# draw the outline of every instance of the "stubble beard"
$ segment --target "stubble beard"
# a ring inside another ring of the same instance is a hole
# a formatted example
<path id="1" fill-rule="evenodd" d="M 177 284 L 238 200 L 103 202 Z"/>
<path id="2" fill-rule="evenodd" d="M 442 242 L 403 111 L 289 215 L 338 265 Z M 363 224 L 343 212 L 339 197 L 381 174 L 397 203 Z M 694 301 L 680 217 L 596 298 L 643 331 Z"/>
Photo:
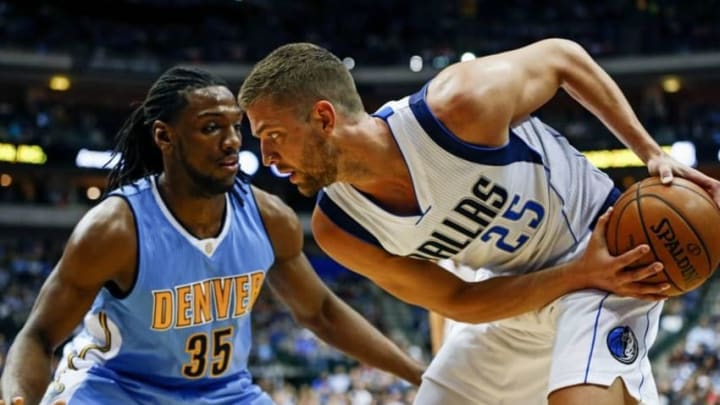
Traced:
<path id="1" fill-rule="evenodd" d="M 226 178 L 216 178 L 211 175 L 203 173 L 193 167 L 187 160 L 184 147 L 180 146 L 179 149 L 179 160 L 188 175 L 197 194 L 204 197 L 213 197 L 230 191 L 234 185 L 235 176 L 229 176 Z"/>
<path id="2" fill-rule="evenodd" d="M 201 194 L 208 196 L 214 196 L 225 193 L 231 190 L 234 184 L 234 175 L 232 178 L 222 179 L 217 178 L 201 173 L 186 163 L 186 169 L 195 186 Z"/>
<path id="3" fill-rule="evenodd" d="M 321 189 L 337 181 L 337 163 L 338 159 L 336 150 L 333 145 L 328 142 L 322 141 L 311 145 L 306 145 L 303 151 L 303 166 L 311 169 L 303 173 L 304 177 L 304 182 L 297 184 L 298 190 L 301 194 L 307 197 L 311 197 L 318 193 Z"/>

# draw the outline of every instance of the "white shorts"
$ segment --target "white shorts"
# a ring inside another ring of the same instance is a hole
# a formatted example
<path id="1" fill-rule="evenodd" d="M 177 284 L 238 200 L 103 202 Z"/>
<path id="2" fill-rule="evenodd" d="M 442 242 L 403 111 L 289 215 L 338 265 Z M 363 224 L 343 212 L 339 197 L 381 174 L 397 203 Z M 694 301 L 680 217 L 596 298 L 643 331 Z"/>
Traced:
<path id="1" fill-rule="evenodd" d="M 466 397 L 468 404 L 547 404 L 547 395 L 558 389 L 580 384 L 610 385 L 618 377 L 622 378 L 630 394 L 644 404 L 658 404 L 659 400 L 647 353 L 656 338 L 663 302 L 653 302 L 621 297 L 597 290 L 583 290 L 563 296 L 544 308 L 512 318 L 485 324 L 455 323 L 440 350 L 423 376 L 424 380 L 432 381 L 431 387 L 439 386 L 453 392 L 446 395 Z M 420 388 L 415 404 L 444 404 L 437 393 L 430 393 Z"/>

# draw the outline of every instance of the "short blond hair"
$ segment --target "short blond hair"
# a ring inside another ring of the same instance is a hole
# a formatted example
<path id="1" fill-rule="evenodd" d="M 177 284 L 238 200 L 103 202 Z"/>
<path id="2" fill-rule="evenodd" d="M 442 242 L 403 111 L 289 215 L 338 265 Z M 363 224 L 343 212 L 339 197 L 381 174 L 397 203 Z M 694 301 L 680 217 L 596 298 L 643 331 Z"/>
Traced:
<path id="1" fill-rule="evenodd" d="M 353 115 L 365 111 L 350 72 L 340 59 L 324 48 L 310 43 L 290 43 L 277 48 L 256 64 L 241 86 L 238 97 L 241 108 L 247 109 L 259 100 L 269 97 L 273 103 L 283 106 L 293 106 L 301 113 L 307 113 L 311 105 L 319 100 L 328 100 L 347 114 Z"/>

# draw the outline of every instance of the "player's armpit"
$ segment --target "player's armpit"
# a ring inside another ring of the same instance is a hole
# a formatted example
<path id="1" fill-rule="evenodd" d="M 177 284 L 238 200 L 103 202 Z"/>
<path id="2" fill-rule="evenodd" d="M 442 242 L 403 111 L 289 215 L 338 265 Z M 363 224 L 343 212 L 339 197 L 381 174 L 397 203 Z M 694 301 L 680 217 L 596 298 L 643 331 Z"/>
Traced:
<path id="1" fill-rule="evenodd" d="M 452 297 L 465 283 L 433 262 L 397 256 L 391 254 L 378 247 L 365 242 L 349 234 L 332 222 L 320 209 L 316 208 L 312 220 L 313 234 L 319 246 L 331 257 L 347 268 L 367 277 L 387 291 L 403 301 L 430 309 L 457 320 L 457 311 L 464 312 L 464 309 L 456 308 L 456 304 Z"/>

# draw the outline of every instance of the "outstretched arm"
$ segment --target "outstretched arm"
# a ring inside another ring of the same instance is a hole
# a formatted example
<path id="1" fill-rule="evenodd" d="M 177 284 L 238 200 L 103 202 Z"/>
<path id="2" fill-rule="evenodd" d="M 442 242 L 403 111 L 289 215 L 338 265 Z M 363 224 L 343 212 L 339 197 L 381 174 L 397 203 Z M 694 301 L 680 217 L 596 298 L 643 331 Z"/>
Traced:
<path id="1" fill-rule="evenodd" d="M 497 277 L 477 282 L 466 282 L 430 261 L 394 256 L 379 248 L 354 237 L 335 225 L 320 209 L 316 208 L 313 217 L 313 231 L 318 244 L 330 256 L 346 267 L 364 275 L 401 300 L 424 307 L 454 320 L 472 323 L 488 322 L 514 316 L 543 307 L 558 298 L 572 291 L 589 288 L 603 289 L 619 295 L 650 299 L 665 298 L 661 293 L 670 287 L 665 283 L 659 284 L 643 283 L 647 279 L 663 269 L 659 262 L 632 271 L 624 268 L 641 258 L 650 248 L 646 245 L 641 245 L 615 258 L 609 254 L 605 242 L 605 229 L 610 213 L 601 216 L 587 248 L 580 258 L 564 264 L 523 275 Z"/>
<path id="2" fill-rule="evenodd" d="M 548 39 L 511 51 L 452 65 L 443 71 L 432 81 L 428 93 L 428 102 L 440 120 L 462 139 L 467 142 L 488 145 L 500 145 L 505 142 L 509 126 L 534 112 L 552 98 L 561 88 L 604 123 L 606 127 L 647 165 L 650 174 L 660 176 L 664 183 L 671 183 L 673 174 L 689 179 L 706 189 L 720 206 L 720 182 L 675 160 L 666 154 L 643 127 L 623 93 L 613 80 L 580 45 L 572 41 L 561 39 Z"/>
<path id="3" fill-rule="evenodd" d="M 389 372 L 419 386 L 424 367 L 406 354 L 396 345 L 374 327 L 358 313 L 336 296 L 319 278 L 302 252 L 303 238 L 302 230 L 297 217 L 288 207 L 275 197 L 256 189 L 256 194 L 267 229 L 272 241 L 276 257 L 275 263 L 268 274 L 268 283 L 272 290 L 290 309 L 297 322 L 311 330 L 324 341 L 360 361 L 369 365 Z"/>

